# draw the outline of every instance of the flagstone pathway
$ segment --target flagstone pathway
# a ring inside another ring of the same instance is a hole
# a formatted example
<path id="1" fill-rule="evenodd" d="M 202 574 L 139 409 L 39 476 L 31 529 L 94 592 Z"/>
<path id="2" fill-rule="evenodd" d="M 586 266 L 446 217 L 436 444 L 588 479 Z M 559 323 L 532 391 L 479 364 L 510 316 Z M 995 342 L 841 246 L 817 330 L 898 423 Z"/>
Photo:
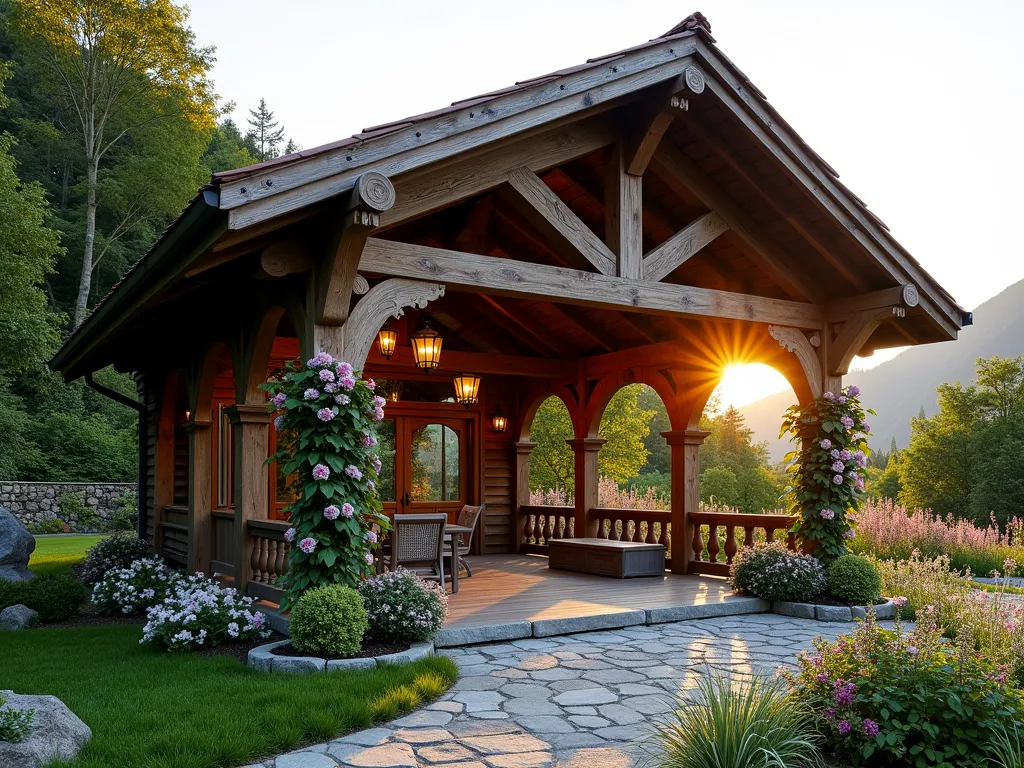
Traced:
<path id="1" fill-rule="evenodd" d="M 854 624 L 831 624 L 764 614 L 646 626 L 442 650 L 459 665 L 461 677 L 439 701 L 392 723 L 257 763 L 260 768 L 511 768 L 632 768 L 640 764 L 652 725 L 670 711 L 674 696 L 695 688 L 697 677 L 711 670 L 736 675 L 774 671 L 781 666 L 793 666 L 796 654 L 820 634 L 832 640 L 836 634 L 853 631 Z"/>

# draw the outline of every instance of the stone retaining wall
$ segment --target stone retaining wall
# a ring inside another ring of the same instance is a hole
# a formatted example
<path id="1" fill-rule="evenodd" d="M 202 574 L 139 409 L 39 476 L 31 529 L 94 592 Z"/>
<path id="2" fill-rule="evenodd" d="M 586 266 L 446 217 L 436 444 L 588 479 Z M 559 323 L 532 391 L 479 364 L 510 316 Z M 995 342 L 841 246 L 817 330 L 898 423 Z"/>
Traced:
<path id="1" fill-rule="evenodd" d="M 74 532 L 91 532 L 108 530 L 111 522 L 120 508 L 119 501 L 123 495 L 135 493 L 136 484 L 56 483 L 0 480 L 0 506 L 7 508 L 27 528 L 49 519 L 61 519 L 68 523 Z"/>

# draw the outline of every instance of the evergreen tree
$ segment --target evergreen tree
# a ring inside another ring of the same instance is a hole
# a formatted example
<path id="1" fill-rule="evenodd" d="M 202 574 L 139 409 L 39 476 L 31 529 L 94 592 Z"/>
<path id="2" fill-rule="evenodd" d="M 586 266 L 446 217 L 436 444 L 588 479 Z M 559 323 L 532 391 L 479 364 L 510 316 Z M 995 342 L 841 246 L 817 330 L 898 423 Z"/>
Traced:
<path id="1" fill-rule="evenodd" d="M 265 99 L 261 97 L 257 110 L 249 110 L 250 114 L 248 121 L 250 128 L 247 132 L 245 138 L 246 147 L 253 158 L 260 162 L 272 159 L 280 155 L 279 147 L 284 140 L 284 127 L 279 125 L 274 114 L 267 105 Z"/>
<path id="2" fill-rule="evenodd" d="M 226 118 L 215 128 L 209 144 L 202 158 L 202 164 L 211 174 L 243 167 L 257 162 L 248 150 L 246 139 L 242 135 L 238 127 L 231 118 Z"/>

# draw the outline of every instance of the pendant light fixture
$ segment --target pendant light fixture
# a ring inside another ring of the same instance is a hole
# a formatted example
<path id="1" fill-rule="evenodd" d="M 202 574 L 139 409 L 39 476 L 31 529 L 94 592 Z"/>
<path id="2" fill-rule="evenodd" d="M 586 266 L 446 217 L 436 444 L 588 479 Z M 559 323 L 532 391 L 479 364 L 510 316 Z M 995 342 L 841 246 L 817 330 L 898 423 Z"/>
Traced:
<path id="1" fill-rule="evenodd" d="M 454 384 L 457 402 L 467 407 L 477 402 L 480 382 L 480 377 L 472 374 L 463 374 L 454 378 Z"/>
<path id="2" fill-rule="evenodd" d="M 415 363 L 418 367 L 427 371 L 438 368 L 439 364 L 443 339 L 438 333 L 431 328 L 428 321 L 424 319 L 423 326 L 413 334 L 410 339 L 412 346 Z"/>
<path id="3" fill-rule="evenodd" d="M 390 359 L 394 353 L 397 345 L 397 333 L 393 328 L 390 318 L 387 323 L 378 333 L 378 342 L 381 355 L 386 359 Z"/>

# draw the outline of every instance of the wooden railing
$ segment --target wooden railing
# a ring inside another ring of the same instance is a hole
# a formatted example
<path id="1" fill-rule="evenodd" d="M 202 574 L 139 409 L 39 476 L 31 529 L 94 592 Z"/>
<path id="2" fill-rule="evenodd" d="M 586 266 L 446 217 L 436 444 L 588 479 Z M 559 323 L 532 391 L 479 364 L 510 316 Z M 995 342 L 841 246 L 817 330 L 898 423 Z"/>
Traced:
<path id="1" fill-rule="evenodd" d="M 213 539 L 211 545 L 212 557 L 210 567 L 211 573 L 215 573 L 230 576 L 235 574 L 236 545 L 235 526 L 235 512 L 231 510 L 212 510 L 212 521 Z"/>
<path id="2" fill-rule="evenodd" d="M 597 518 L 600 522 L 598 533 L 599 538 L 621 541 L 661 544 L 666 547 L 666 568 L 671 566 L 671 512 L 667 510 L 650 510 L 595 508 L 590 511 L 591 520 Z"/>
<path id="3" fill-rule="evenodd" d="M 159 524 L 159 537 L 158 552 L 164 559 L 173 564 L 184 566 L 188 563 L 189 531 L 188 523 L 189 519 L 189 510 L 187 506 L 166 505 L 163 510 Z"/>
<path id="4" fill-rule="evenodd" d="M 573 508 L 565 506 L 536 506 L 520 506 L 520 551 L 547 553 L 547 542 L 553 539 L 572 538 L 574 534 Z"/>
<path id="5" fill-rule="evenodd" d="M 761 539 L 760 532 L 764 532 L 764 540 L 773 541 L 777 531 L 782 531 L 789 549 L 796 550 L 795 537 L 788 532 L 794 521 L 793 516 L 770 514 L 748 514 L 705 512 L 694 512 L 687 516 L 692 528 L 692 558 L 688 569 L 690 573 L 697 574 L 726 576 L 737 552 L 741 546 L 751 546 Z M 737 540 L 737 531 L 742 531 L 742 541 Z"/>
<path id="6" fill-rule="evenodd" d="M 250 565 L 253 575 L 247 586 L 246 591 L 248 595 L 279 603 L 285 592 L 277 585 L 280 578 L 284 576 L 288 568 L 288 557 L 291 545 L 285 540 L 284 535 L 290 524 L 282 521 L 250 520 L 247 525 L 252 544 L 250 556 Z"/>

